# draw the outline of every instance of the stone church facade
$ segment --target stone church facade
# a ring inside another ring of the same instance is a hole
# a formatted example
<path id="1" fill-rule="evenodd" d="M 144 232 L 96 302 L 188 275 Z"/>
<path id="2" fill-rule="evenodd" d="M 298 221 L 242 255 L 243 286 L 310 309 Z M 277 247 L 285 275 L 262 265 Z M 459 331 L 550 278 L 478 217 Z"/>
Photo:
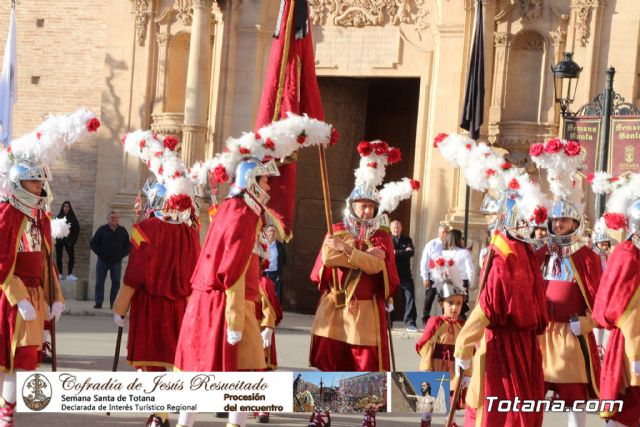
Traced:
<path id="1" fill-rule="evenodd" d="M 97 138 L 78 143 L 54 168 L 55 213 L 63 200 L 71 200 L 83 229 L 76 250 L 79 277 L 93 281 L 95 260 L 87 247 L 91 235 L 112 209 L 120 212 L 124 226 L 131 226 L 133 201 L 148 174 L 137 159 L 126 156 L 119 145 L 122 134 L 143 127 L 181 138 L 181 156 L 189 163 L 209 157 L 222 148 L 225 138 L 252 130 L 279 8 L 278 0 L 117 0 L 84 6 L 69 1 L 17 0 L 19 96 L 14 125 L 15 136 L 33 129 L 48 112 L 64 112 L 84 105 L 96 111 L 103 124 Z M 317 71 L 327 121 L 338 127 L 342 141 L 327 153 L 334 220 L 340 217 L 353 182 L 352 172 L 357 162 L 355 147 L 361 139 L 383 139 L 402 149 L 404 161 L 388 170 L 388 180 L 408 176 L 421 181 L 423 189 L 394 213 L 417 244 L 416 275 L 421 247 L 436 234 L 437 223 L 445 218 L 455 226 L 462 226 L 465 188 L 459 172 L 446 165 L 430 143 L 437 133 L 458 131 L 476 4 L 475 0 L 309 0 Z M 562 59 L 562 51 L 574 52 L 574 58 L 583 68 L 574 105 L 586 103 L 603 89 L 606 67 L 616 66 L 615 90 L 637 106 L 640 101 L 639 72 L 640 3 L 635 0 L 481 0 L 485 18 L 485 121 L 482 138 L 510 152 L 512 161 L 525 166 L 529 144 L 557 135 L 561 125 L 559 109 L 554 100 L 552 66 Z M 285 308 L 312 312 L 316 299 L 307 297 L 311 284 L 307 277 L 325 230 L 317 162 L 313 152 L 300 154 L 296 219 L 285 278 Z M 478 212 L 482 194 L 472 192 L 469 242 L 479 252 L 487 219 Z M 0 28 L 8 29 L 8 4 L 0 4 Z"/>

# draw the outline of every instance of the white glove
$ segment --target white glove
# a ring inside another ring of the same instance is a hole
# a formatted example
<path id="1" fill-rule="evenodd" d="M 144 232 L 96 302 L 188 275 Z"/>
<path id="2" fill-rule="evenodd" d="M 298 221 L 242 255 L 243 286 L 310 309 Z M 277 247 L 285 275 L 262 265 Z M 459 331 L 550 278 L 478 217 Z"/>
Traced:
<path id="1" fill-rule="evenodd" d="M 113 319 L 115 324 L 119 327 L 121 327 L 123 328 L 125 324 L 125 318 L 116 313 L 114 313 Z"/>
<path id="2" fill-rule="evenodd" d="M 570 328 L 572 332 L 575 336 L 579 336 L 582 335 L 581 330 L 581 328 L 579 320 L 575 321 L 571 321 L 570 324 Z"/>
<path id="3" fill-rule="evenodd" d="M 231 346 L 235 345 L 242 340 L 242 333 L 241 331 L 237 331 L 227 330 L 227 341 Z"/>
<path id="4" fill-rule="evenodd" d="M 385 308 L 388 313 L 391 313 L 394 309 L 394 305 L 391 303 L 390 303 L 386 305 Z"/>
<path id="5" fill-rule="evenodd" d="M 261 332 L 261 334 L 264 348 L 267 348 L 271 346 L 272 340 L 273 329 L 268 327 Z"/>
<path id="6" fill-rule="evenodd" d="M 55 317 L 55 321 L 58 322 L 65 308 L 65 307 L 64 303 L 60 302 L 54 302 L 50 308 L 49 315 L 49 320 L 54 319 Z"/>
<path id="7" fill-rule="evenodd" d="M 20 313 L 25 321 L 31 321 L 36 319 L 36 311 L 32 304 L 27 299 L 23 299 L 18 302 L 17 306 Z"/>
<path id="8" fill-rule="evenodd" d="M 633 364 L 633 370 L 636 376 L 640 376 L 640 361 L 634 361 Z"/>
<path id="9" fill-rule="evenodd" d="M 463 370 L 465 370 L 469 369 L 471 362 L 472 361 L 468 359 L 466 360 L 455 357 L 455 364 L 456 376 L 460 376 Z"/>
<path id="10" fill-rule="evenodd" d="M 464 377 L 463 375 L 461 382 L 462 380 L 462 387 L 463 389 L 468 388 L 469 385 L 471 381 L 471 377 L 465 375 Z"/>

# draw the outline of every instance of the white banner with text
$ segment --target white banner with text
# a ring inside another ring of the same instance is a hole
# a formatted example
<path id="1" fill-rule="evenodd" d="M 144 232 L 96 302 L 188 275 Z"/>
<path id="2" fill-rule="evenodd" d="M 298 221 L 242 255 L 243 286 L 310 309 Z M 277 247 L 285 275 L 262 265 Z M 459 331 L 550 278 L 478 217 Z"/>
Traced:
<path id="1" fill-rule="evenodd" d="M 175 412 L 179 411 L 200 412 L 291 412 L 293 408 L 293 374 L 289 372 L 217 372 L 213 373 L 191 372 L 17 372 L 18 390 L 17 411 L 22 412 L 53 412 L 74 413 L 103 411 L 108 412 Z"/>

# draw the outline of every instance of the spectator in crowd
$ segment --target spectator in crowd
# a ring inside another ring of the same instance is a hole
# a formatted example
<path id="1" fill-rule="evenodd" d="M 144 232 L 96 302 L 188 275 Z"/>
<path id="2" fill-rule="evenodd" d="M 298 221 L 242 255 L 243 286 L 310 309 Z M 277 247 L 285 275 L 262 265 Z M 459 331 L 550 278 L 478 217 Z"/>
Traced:
<path id="1" fill-rule="evenodd" d="M 417 332 L 416 319 L 415 292 L 411 269 L 411 259 L 414 255 L 414 246 L 411 238 L 407 236 L 402 235 L 402 223 L 396 220 L 391 222 L 390 227 L 393 243 L 397 270 L 400 280 L 400 285 L 405 297 L 404 323 L 408 332 Z"/>
<path id="2" fill-rule="evenodd" d="M 63 249 L 66 250 L 68 257 L 68 274 L 66 279 L 72 281 L 76 281 L 77 277 L 72 274 L 75 261 L 74 247 L 78 238 L 80 229 L 79 224 L 72 207 L 69 201 L 64 201 L 56 218 L 64 218 L 70 226 L 70 233 L 67 237 L 55 240 L 56 260 L 60 280 L 64 279 L 63 272 L 63 267 L 62 263 L 63 259 Z"/>
<path id="3" fill-rule="evenodd" d="M 269 243 L 269 252 L 268 265 L 264 272 L 265 275 L 275 283 L 276 287 L 276 293 L 279 302 L 282 302 L 282 286 L 283 268 L 286 264 L 286 250 L 284 244 L 276 239 L 277 233 L 276 227 L 273 225 L 268 225 L 265 230 Z"/>
<path id="4" fill-rule="evenodd" d="M 441 222 L 438 227 L 438 237 L 428 242 L 425 246 L 422 253 L 420 264 L 420 272 L 425 290 L 425 301 L 423 309 L 422 318 L 423 327 L 425 326 L 430 316 L 431 308 L 437 293 L 436 289 L 434 289 L 430 280 L 430 269 L 429 265 L 431 260 L 436 258 L 442 255 L 443 246 L 443 242 L 449 230 L 449 226 L 445 223 Z"/>
<path id="5" fill-rule="evenodd" d="M 468 303 L 469 287 L 475 276 L 475 268 L 472 261 L 470 252 L 464 245 L 464 240 L 461 230 L 453 229 L 447 233 L 443 243 L 443 256 L 453 259 L 455 264 L 454 268 L 457 268 L 463 280 L 463 285 L 466 291 L 465 300 L 460 315 L 460 319 L 465 320 L 469 309 Z"/>
<path id="6" fill-rule="evenodd" d="M 108 270 L 110 273 L 111 282 L 110 297 L 110 306 L 113 306 L 116 297 L 120 286 L 121 268 L 121 262 L 124 257 L 128 256 L 130 248 L 130 244 L 129 235 L 125 228 L 119 226 L 119 214 L 115 211 L 111 211 L 108 217 L 108 223 L 99 227 L 92 238 L 90 243 L 92 251 L 98 256 L 96 267 L 95 309 L 101 309 L 104 298 L 104 284 Z"/>

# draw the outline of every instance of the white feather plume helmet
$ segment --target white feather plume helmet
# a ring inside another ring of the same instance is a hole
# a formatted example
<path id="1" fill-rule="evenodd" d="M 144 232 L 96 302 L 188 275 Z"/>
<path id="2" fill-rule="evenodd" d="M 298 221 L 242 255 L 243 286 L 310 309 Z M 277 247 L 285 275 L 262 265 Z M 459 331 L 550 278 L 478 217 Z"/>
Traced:
<path id="1" fill-rule="evenodd" d="M 334 145 L 338 139 L 338 131 L 329 124 L 307 116 L 288 113 L 287 117 L 263 127 L 257 133 L 251 132 L 245 133 L 238 138 L 231 137 L 227 139 L 224 151 L 215 155 L 212 159 L 197 163 L 191 167 L 189 176 L 200 185 L 205 185 L 209 180 L 213 191 L 217 185 L 233 181 L 237 165 L 246 158 L 253 157 L 266 161 L 273 159 L 284 159 L 301 148 L 321 145 L 326 146 Z"/>
<path id="2" fill-rule="evenodd" d="M 591 185 L 594 193 L 609 195 L 606 205 L 606 210 L 603 217 L 606 227 L 613 230 L 623 230 L 627 228 L 629 215 L 629 209 L 634 202 L 640 199 L 640 174 L 632 173 L 622 175 L 618 177 L 613 176 L 605 172 L 597 172 L 586 178 Z"/>
<path id="3" fill-rule="evenodd" d="M 401 161 L 401 153 L 398 148 L 389 146 L 385 141 L 375 140 L 373 141 L 363 141 L 358 144 L 357 150 L 361 157 L 359 162 L 359 166 L 354 170 L 355 179 L 355 187 L 375 189 L 383 183 L 387 166 Z M 414 179 L 404 178 L 402 180 L 385 184 L 379 192 L 380 204 L 378 213 L 389 213 L 396 209 L 400 202 L 411 197 L 413 191 L 417 191 L 420 187 L 420 183 Z"/>
<path id="4" fill-rule="evenodd" d="M 584 206 L 582 200 L 582 193 L 581 189 L 577 187 L 575 179 L 578 171 L 583 163 L 586 152 L 582 149 L 579 143 L 575 141 L 553 138 L 544 143 L 537 143 L 531 145 L 529 153 L 532 159 L 538 168 L 547 169 L 547 180 L 555 200 L 560 200 L 571 203 L 579 212 L 582 217 L 584 210 Z"/>
<path id="5" fill-rule="evenodd" d="M 550 203 L 542 191 L 538 183 L 534 182 L 522 168 L 517 168 L 505 159 L 503 155 L 497 153 L 487 144 L 483 142 L 477 143 L 472 139 L 459 134 L 448 134 L 442 133 L 437 135 L 434 141 L 434 146 L 438 148 L 444 158 L 454 166 L 460 168 L 468 185 L 476 191 L 489 192 L 500 195 L 507 191 L 516 192 L 520 196 L 517 203 L 523 219 L 541 225 L 546 220 Z"/>
<path id="6" fill-rule="evenodd" d="M 455 263 L 454 258 L 443 255 L 434 259 L 430 260 L 429 269 L 430 267 L 430 277 L 433 281 L 439 295 L 443 286 L 446 282 L 450 284 L 461 291 L 461 294 L 465 294 L 462 275 L 459 267 Z"/>
<path id="7" fill-rule="evenodd" d="M 87 109 L 82 108 L 72 113 L 59 115 L 50 115 L 33 131 L 17 139 L 12 140 L 8 148 L 0 149 L 0 199 L 4 199 L 10 196 L 9 172 L 12 166 L 18 161 L 25 160 L 41 165 L 52 165 L 62 153 L 64 149 L 69 147 L 80 138 L 92 132 L 96 132 L 100 126 L 100 122 L 96 115 Z"/>
<path id="8" fill-rule="evenodd" d="M 136 130 L 125 135 L 121 141 L 126 152 L 140 159 L 156 177 L 157 182 L 165 186 L 166 190 L 166 201 L 169 205 L 177 210 L 186 210 L 193 205 L 194 201 L 196 184 L 190 177 L 189 171 L 175 151 L 179 144 L 177 138 L 170 136 L 163 136 L 150 131 Z M 187 196 L 190 202 L 186 201 Z"/>

